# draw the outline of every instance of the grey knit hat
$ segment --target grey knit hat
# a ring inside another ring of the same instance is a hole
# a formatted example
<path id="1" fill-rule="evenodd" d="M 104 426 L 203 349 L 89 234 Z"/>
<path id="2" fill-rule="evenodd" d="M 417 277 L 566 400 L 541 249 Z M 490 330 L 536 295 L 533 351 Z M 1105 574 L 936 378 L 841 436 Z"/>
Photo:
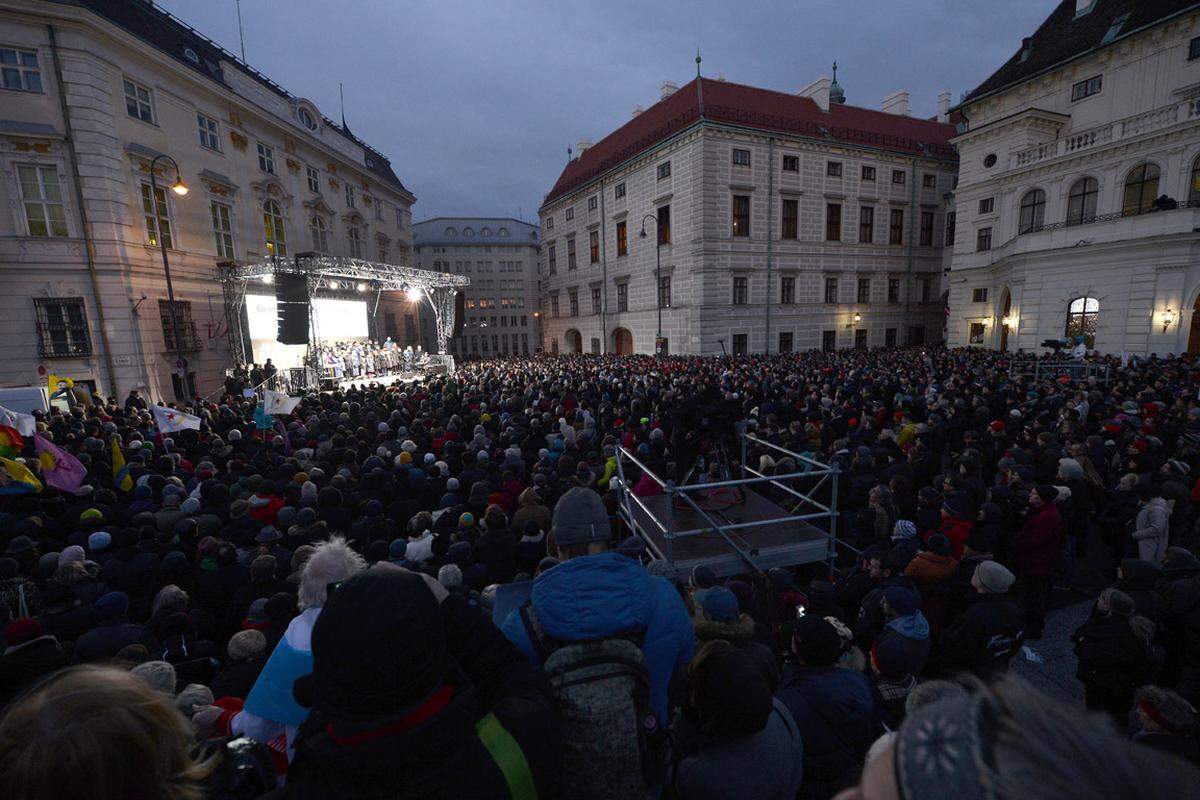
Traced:
<path id="1" fill-rule="evenodd" d="M 561 546 L 565 546 L 610 540 L 611 534 L 608 513 L 600 496 L 592 490 L 581 487 L 575 487 L 563 494 L 555 506 L 552 525 L 555 542 Z"/>
<path id="2" fill-rule="evenodd" d="M 175 693 L 176 675 L 173 665 L 165 661 L 155 660 L 139 664 L 132 669 L 131 673 L 145 681 L 151 688 L 159 692 L 173 697 Z"/>

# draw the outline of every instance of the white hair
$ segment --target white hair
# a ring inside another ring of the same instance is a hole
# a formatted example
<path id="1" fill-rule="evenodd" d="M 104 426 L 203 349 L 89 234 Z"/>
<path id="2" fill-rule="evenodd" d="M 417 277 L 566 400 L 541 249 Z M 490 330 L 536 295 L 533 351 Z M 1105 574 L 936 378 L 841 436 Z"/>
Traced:
<path id="1" fill-rule="evenodd" d="M 437 577 L 439 583 L 447 589 L 455 589 L 462 587 L 463 578 L 461 570 L 457 564 L 446 564 L 439 569 Z"/>
<path id="2" fill-rule="evenodd" d="M 347 544 L 345 538 L 336 536 L 317 545 L 303 568 L 298 595 L 300 610 L 324 606 L 327 596 L 327 587 L 331 584 L 347 579 L 366 567 L 366 561 Z"/>

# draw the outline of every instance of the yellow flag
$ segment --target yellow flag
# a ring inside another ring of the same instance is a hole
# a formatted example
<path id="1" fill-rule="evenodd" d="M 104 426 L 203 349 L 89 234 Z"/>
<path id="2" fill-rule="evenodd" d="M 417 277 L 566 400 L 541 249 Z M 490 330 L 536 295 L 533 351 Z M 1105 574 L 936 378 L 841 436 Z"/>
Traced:
<path id="1" fill-rule="evenodd" d="M 64 391 L 73 387 L 75 382 L 71 378 L 54 374 L 47 374 L 47 381 L 49 393 L 52 399 L 57 395 L 61 395 Z"/>
<path id="2" fill-rule="evenodd" d="M 0 457 L 0 495 L 37 493 L 42 491 L 43 487 L 39 479 L 27 468 L 22 464 L 11 459 Z"/>
<path id="3" fill-rule="evenodd" d="M 111 448 L 111 456 L 114 485 L 121 491 L 130 491 L 135 487 L 120 444 L 120 437 L 113 433 L 110 440 Z"/>

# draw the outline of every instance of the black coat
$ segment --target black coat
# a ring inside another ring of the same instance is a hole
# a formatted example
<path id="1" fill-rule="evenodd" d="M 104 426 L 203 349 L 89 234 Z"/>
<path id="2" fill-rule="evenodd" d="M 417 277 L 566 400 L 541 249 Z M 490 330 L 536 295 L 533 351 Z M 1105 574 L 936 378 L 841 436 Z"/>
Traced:
<path id="1" fill-rule="evenodd" d="M 996 673 L 1005 671 L 1011 658 L 1020 646 L 1023 636 L 1023 613 L 1007 594 L 977 594 L 966 610 L 943 631 L 939 643 L 939 663 L 946 672 L 969 671 L 984 679 Z"/>
<path id="2" fill-rule="evenodd" d="M 1085 624 L 1074 633 L 1075 653 L 1078 659 L 1077 678 L 1086 685 L 1113 692 L 1129 691 L 1143 685 L 1149 680 L 1151 671 L 1151 658 L 1148 646 L 1135 632 L 1128 618 L 1109 616 Z"/>
<path id="3" fill-rule="evenodd" d="M 9 647 L 0 657 L 0 709 L 6 705 L 27 686 L 44 676 L 68 666 L 71 660 L 69 652 L 51 635 L 44 635 L 17 646 Z"/>
<path id="4" fill-rule="evenodd" d="M 134 624 L 123 618 L 104 622 L 79 637 L 75 644 L 76 657 L 81 662 L 110 660 L 123 648 L 132 644 L 143 644 L 152 655 L 162 652 L 159 642 L 146 626 Z"/>
<path id="5" fill-rule="evenodd" d="M 509 531 L 502 529 L 495 531 L 486 531 L 474 544 L 472 552 L 473 560 L 486 566 L 488 571 L 488 581 L 492 583 L 506 583 L 511 582 L 516 572 L 517 562 L 516 544 Z"/>

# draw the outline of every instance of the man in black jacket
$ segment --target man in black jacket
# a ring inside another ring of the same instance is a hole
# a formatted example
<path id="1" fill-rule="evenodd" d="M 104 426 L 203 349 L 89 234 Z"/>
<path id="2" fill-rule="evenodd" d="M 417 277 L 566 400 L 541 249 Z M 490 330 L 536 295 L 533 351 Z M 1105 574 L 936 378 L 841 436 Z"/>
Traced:
<path id="1" fill-rule="evenodd" d="M 976 566 L 970 584 L 975 593 L 968 608 L 943 631 L 939 644 L 939 664 L 946 672 L 969 671 L 984 679 L 1007 670 L 1008 663 L 1019 647 L 1023 638 L 1023 617 L 1021 609 L 1011 599 L 1009 591 L 1016 577 L 1004 566 L 994 561 L 986 560 Z"/>

